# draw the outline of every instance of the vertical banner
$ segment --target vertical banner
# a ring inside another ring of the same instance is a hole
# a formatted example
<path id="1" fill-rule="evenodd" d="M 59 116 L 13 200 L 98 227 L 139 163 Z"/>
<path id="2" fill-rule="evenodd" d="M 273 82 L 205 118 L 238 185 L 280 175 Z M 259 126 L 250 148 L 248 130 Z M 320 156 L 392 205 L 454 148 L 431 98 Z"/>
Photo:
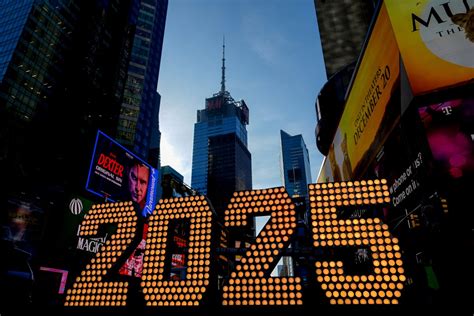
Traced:
<path id="1" fill-rule="evenodd" d="M 465 82 L 474 79 L 474 0 L 454 0 L 450 1 L 440 0 L 386 0 L 385 2 L 389 14 L 414 95 L 423 94 L 435 90 Z"/>
<path id="2" fill-rule="evenodd" d="M 379 132 L 389 125 L 387 106 L 398 85 L 399 71 L 399 52 L 385 6 L 383 4 L 372 30 L 362 58 L 359 62 L 359 66 L 353 78 L 353 83 L 348 95 L 345 107 L 333 143 L 330 148 L 328 156 L 334 181 L 351 180 L 353 172 L 359 163 L 368 153 L 370 148 L 377 139 L 384 136 Z"/>

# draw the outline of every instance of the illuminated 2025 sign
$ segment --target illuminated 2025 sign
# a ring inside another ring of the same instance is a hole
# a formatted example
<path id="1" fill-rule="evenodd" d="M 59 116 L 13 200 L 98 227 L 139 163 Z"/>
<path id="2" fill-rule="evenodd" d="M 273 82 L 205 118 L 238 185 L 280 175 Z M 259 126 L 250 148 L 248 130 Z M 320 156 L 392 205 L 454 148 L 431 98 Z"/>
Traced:
<path id="1" fill-rule="evenodd" d="M 374 269 L 367 275 L 351 275 L 346 273 L 343 261 L 316 261 L 314 266 L 317 281 L 331 304 L 398 304 L 405 277 L 398 240 L 391 235 L 387 226 L 379 218 L 355 219 L 339 219 L 336 210 L 344 207 L 370 205 L 382 205 L 390 202 L 386 180 L 368 180 L 362 181 L 329 183 L 309 185 L 309 193 L 313 246 L 317 248 L 354 247 L 369 248 Z M 213 225 L 213 213 L 207 199 L 203 196 L 161 200 L 150 218 L 141 283 L 146 306 L 199 306 L 210 284 L 211 256 L 211 236 Z M 245 306 L 294 306 L 303 304 L 302 286 L 300 277 L 271 277 L 270 273 L 288 246 L 296 228 L 296 207 L 283 187 L 269 189 L 235 192 L 225 213 L 224 224 L 227 228 L 247 226 L 250 216 L 272 215 L 230 276 L 220 295 L 222 305 Z M 105 244 L 76 279 L 71 289 L 67 291 L 65 306 L 123 306 L 127 305 L 128 282 L 108 281 L 108 275 L 114 265 L 125 252 L 135 237 L 138 217 L 130 202 L 94 205 L 85 218 L 80 231 L 80 236 L 95 236 L 98 232 L 99 226 L 110 223 L 117 224 L 117 231 Z M 189 220 L 189 241 L 187 249 L 186 276 L 183 280 L 168 280 L 165 271 L 165 263 L 170 222 L 180 220 Z"/>

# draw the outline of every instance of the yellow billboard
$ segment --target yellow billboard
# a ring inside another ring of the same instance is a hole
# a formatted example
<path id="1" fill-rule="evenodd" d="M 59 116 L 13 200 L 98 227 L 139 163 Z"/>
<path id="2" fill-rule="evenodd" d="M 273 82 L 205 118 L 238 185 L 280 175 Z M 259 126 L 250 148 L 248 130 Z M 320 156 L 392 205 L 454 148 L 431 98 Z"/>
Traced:
<path id="1" fill-rule="evenodd" d="M 340 121 L 333 144 L 329 151 L 328 158 L 331 163 L 331 168 L 334 181 L 347 180 L 352 179 L 352 172 L 356 169 L 357 165 L 368 151 L 377 135 L 380 126 L 386 112 L 386 107 L 394 91 L 399 85 L 399 51 L 385 6 L 383 4 L 371 33 L 364 53 L 354 78 L 352 87 L 347 98 L 345 108 Z"/>
<path id="2" fill-rule="evenodd" d="M 404 64 L 406 68 L 413 93 L 417 95 L 468 81 L 474 79 L 474 0 L 384 0 L 393 26 Z"/>

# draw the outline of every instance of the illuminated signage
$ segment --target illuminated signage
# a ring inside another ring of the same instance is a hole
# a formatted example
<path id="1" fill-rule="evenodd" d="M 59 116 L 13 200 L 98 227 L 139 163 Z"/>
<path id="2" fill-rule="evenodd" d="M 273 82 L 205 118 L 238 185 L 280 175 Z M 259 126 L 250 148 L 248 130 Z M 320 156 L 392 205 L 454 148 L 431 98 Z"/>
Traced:
<path id="1" fill-rule="evenodd" d="M 397 238 L 393 237 L 384 223 L 378 218 L 340 219 L 337 210 L 355 206 L 386 206 L 390 201 L 386 180 L 368 180 L 366 181 L 342 182 L 309 185 L 313 248 L 334 250 L 341 247 L 352 247 L 367 248 L 366 254 L 372 261 L 373 269 L 365 274 L 354 275 L 346 272 L 343 260 L 317 259 L 314 263 L 316 280 L 329 303 L 334 305 L 361 304 L 398 304 L 405 281 L 403 264 Z M 141 282 L 145 304 L 150 307 L 169 306 L 201 306 L 205 295 L 209 290 L 211 277 L 212 255 L 211 238 L 215 220 L 211 206 L 204 195 L 161 200 L 149 221 Z M 222 288 L 220 301 L 223 306 L 301 306 L 311 297 L 303 297 L 302 280 L 298 277 L 271 277 L 271 272 L 288 246 L 297 226 L 295 206 L 284 188 L 271 189 L 243 191 L 234 194 L 224 215 L 224 225 L 229 228 L 239 228 L 247 225 L 251 216 L 270 215 L 270 219 L 237 264 Z M 135 238 L 138 217 L 131 201 L 93 205 L 85 218 L 80 231 L 80 236 L 95 236 L 102 224 L 117 223 L 117 232 L 109 238 L 67 291 L 65 306 L 71 307 L 88 306 L 126 306 L 130 283 L 111 279 L 117 270 L 117 264 Z M 186 274 L 183 280 L 170 280 L 165 265 L 169 250 L 170 227 L 177 221 L 189 221 L 189 234 L 185 259 Z"/>
<path id="2" fill-rule="evenodd" d="M 86 189 L 91 192 L 110 201 L 127 201 L 131 200 L 137 202 L 140 206 L 143 217 L 151 213 L 154 209 L 158 179 L 158 171 L 142 160 L 134 154 L 100 131 L 98 131 L 95 145 L 90 166 Z"/>
<path id="3" fill-rule="evenodd" d="M 247 226 L 249 215 L 272 215 L 256 239 L 241 259 L 236 271 L 232 272 L 227 285 L 223 287 L 222 305 L 302 305 L 301 280 L 297 277 L 270 277 L 269 275 L 281 256 L 283 250 L 287 248 L 296 227 L 296 215 L 295 206 L 284 188 L 277 188 L 273 189 L 245 191 L 235 193 L 225 213 L 225 227 L 240 227 Z"/>
<path id="4" fill-rule="evenodd" d="M 346 275 L 343 261 L 319 261 L 315 262 L 317 279 L 331 304 L 398 304 L 405 279 L 402 259 L 398 239 L 391 235 L 386 224 L 382 223 L 379 218 L 357 219 L 339 219 L 337 213 L 337 208 L 342 207 L 385 204 L 390 202 L 388 188 L 386 180 L 369 180 L 362 181 L 321 184 L 310 184 L 311 217 L 313 225 L 313 233 L 314 247 L 335 247 L 356 246 L 369 248 L 374 268 L 373 273 L 366 275 Z"/>
<path id="5" fill-rule="evenodd" d="M 474 44 L 474 32 L 472 23 L 474 8 L 472 0 L 454 0 L 450 1 L 438 0 L 387 0 L 385 2 L 408 76 L 413 91 L 415 95 L 426 93 L 438 89 L 462 83 L 471 80 L 474 75 L 474 60 L 473 56 Z"/>
<path id="6" fill-rule="evenodd" d="M 390 124 L 387 107 L 392 96 L 395 92 L 399 76 L 400 61 L 398 47 L 388 14 L 384 4 L 382 4 L 376 21 L 371 31 L 364 54 L 359 62 L 356 74 L 353 79 L 353 83 L 348 93 L 345 107 L 332 145 L 329 150 L 328 157 L 330 161 L 334 181 L 348 180 L 353 178 L 354 173 L 364 165 L 363 161 L 368 156 L 372 144 L 385 135 L 381 132 L 386 126 L 384 125 Z"/>
<path id="7" fill-rule="evenodd" d="M 85 217 L 80 229 L 80 236 L 89 237 L 95 236 L 98 232 L 100 225 L 115 223 L 117 224 L 117 231 L 99 250 L 96 255 L 76 279 L 72 289 L 67 290 L 65 306 L 125 306 L 127 297 L 128 287 L 128 282 L 109 282 L 104 280 L 109 273 L 112 266 L 117 260 L 126 250 L 135 236 L 136 230 L 136 223 L 138 218 L 131 202 L 120 202 L 97 205 L 93 205 L 91 209 Z"/>

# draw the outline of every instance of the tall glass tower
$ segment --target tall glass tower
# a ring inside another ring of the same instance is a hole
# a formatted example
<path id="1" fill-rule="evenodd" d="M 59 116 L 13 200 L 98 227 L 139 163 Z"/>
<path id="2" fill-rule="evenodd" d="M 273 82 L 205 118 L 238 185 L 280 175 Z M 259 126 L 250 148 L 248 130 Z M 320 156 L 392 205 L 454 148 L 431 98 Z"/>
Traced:
<path id="1" fill-rule="evenodd" d="M 312 183 L 309 155 L 306 145 L 301 134 L 292 136 L 282 130 L 280 131 L 281 137 L 281 170 L 282 182 L 291 197 L 307 197 L 308 193 L 307 188 L 308 184 Z"/>
<path id="2" fill-rule="evenodd" d="M 43 249 L 41 255 L 49 260 L 60 256 L 63 239 L 57 237 L 61 232 L 69 203 L 73 197 L 81 197 L 92 202 L 99 202 L 84 189 L 97 130 L 101 130 L 119 141 L 156 166 L 159 155 L 158 113 L 160 96 L 156 91 L 168 0 L 109 0 L 91 1 L 69 0 L 1 0 L 0 5 L 0 172 L 1 176 L 0 206 L 3 211 L 13 200 L 33 206 L 43 214 L 36 230 L 42 234 L 38 240 L 52 246 Z M 130 126 L 131 142 L 121 134 Z"/>
<path id="3" fill-rule="evenodd" d="M 150 0 L 66 1 L 0 0 L 0 153 L 0 171 L 13 191 L 25 192 L 25 183 L 39 188 L 31 188 L 32 192 L 44 189 L 48 192 L 74 190 L 83 190 L 88 168 L 88 162 L 98 128 L 115 138 L 156 167 L 159 165 L 159 140 L 158 117 L 160 97 L 156 90 L 160 63 L 168 0 Z"/>
<path id="4" fill-rule="evenodd" d="M 133 3 L 130 32 L 135 33 L 131 45 L 131 52 L 127 70 L 127 78 L 125 84 L 117 129 L 117 140 L 151 163 L 155 168 L 159 168 L 159 135 L 158 118 L 161 97 L 156 90 L 159 73 L 168 2 L 168 0 L 140 0 Z"/>
<path id="5" fill-rule="evenodd" d="M 200 193 L 207 195 L 218 213 L 223 212 L 233 192 L 252 188 L 251 161 L 251 155 L 247 147 L 247 133 L 246 126 L 249 122 L 249 110 L 244 100 L 235 101 L 225 87 L 225 45 L 223 45 L 222 74 L 221 89 L 211 97 L 206 99 L 205 109 L 197 111 L 197 123 L 195 123 L 194 132 L 192 176 L 192 187 Z"/>
<path id="6" fill-rule="evenodd" d="M 282 130 L 280 131 L 281 141 L 281 172 L 282 182 L 288 193 L 292 198 L 296 206 L 298 222 L 298 232 L 308 226 L 308 218 L 307 205 L 309 205 L 308 192 L 308 184 L 312 183 L 309 155 L 306 145 L 301 134 L 292 136 Z M 288 257 L 284 256 L 280 262 L 278 274 L 281 276 L 292 276 L 301 273 L 299 261 L 295 262 L 295 257 Z M 298 247 L 297 244 L 304 246 L 299 238 L 291 243 L 291 247 Z"/>

